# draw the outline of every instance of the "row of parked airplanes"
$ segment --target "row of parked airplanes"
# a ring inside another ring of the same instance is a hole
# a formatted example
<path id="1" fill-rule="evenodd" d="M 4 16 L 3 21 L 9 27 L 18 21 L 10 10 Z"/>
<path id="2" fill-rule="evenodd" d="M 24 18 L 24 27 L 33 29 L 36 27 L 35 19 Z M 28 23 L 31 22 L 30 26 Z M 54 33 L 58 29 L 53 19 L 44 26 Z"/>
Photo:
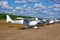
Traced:
<path id="1" fill-rule="evenodd" d="M 26 22 L 24 23 L 24 20 L 27 18 L 15 18 L 17 19 L 21 19 L 19 20 L 12 20 L 9 15 L 6 15 L 6 22 L 9 23 L 19 24 L 25 24 L 26 26 L 23 28 L 29 27 L 29 29 L 31 25 L 33 28 L 39 28 L 37 26 L 38 24 L 43 25 L 45 23 L 51 24 L 58 23 L 60 22 L 60 20 L 57 19 L 53 20 L 43 20 L 45 19 L 41 20 L 40 20 L 36 17 L 37 18 L 33 21 L 34 20 L 27 20 L 30 22 Z M 27 23 L 28 23 L 29 24 L 27 24 Z M 28 27 L 28 25 L 29 25 L 29 26 Z"/>

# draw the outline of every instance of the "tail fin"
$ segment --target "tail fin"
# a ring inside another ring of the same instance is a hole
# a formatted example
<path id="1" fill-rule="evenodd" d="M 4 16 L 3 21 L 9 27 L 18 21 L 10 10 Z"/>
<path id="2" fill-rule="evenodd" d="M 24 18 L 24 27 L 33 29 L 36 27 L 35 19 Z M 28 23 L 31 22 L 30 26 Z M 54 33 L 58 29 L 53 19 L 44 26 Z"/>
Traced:
<path id="1" fill-rule="evenodd" d="M 6 22 L 8 23 L 12 23 L 12 19 L 8 16 L 10 15 L 6 15 Z"/>
<path id="2" fill-rule="evenodd" d="M 36 16 L 36 20 L 39 24 L 40 21 Z"/>
<path id="3" fill-rule="evenodd" d="M 38 18 L 36 16 L 36 21 L 38 21 Z"/>

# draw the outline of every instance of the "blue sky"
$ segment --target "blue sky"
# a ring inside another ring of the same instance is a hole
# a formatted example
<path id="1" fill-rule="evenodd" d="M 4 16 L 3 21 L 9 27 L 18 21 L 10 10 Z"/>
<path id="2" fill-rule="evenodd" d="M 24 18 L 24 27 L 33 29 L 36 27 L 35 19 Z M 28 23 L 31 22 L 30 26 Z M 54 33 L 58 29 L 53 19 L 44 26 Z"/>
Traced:
<path id="1" fill-rule="evenodd" d="M 15 8 L 17 6 L 23 6 L 25 4 L 15 4 L 15 0 L 7 0 L 10 6 L 11 6 Z M 40 2 L 46 6 L 49 6 L 53 4 L 50 3 L 46 1 L 48 0 L 38 0 L 37 4 L 38 3 L 40 3 Z M 35 3 L 36 2 L 28 2 L 26 3 L 30 6 L 31 4 L 33 6 L 31 6 L 32 8 Z M 30 5 L 29 5 L 29 4 L 30 4 Z"/>
<path id="2" fill-rule="evenodd" d="M 22 15 L 22 16 L 34 16 L 34 17 L 39 17 L 39 18 L 57 18 L 60 17 L 59 15 L 60 15 L 60 6 L 59 6 L 60 4 L 57 4 L 57 3 L 60 3 L 59 1 L 55 0 L 55 1 L 50 1 L 50 0 L 0 0 L 0 12 L 9 13 L 10 14 Z M 55 2 L 56 1 L 56 2 Z"/>

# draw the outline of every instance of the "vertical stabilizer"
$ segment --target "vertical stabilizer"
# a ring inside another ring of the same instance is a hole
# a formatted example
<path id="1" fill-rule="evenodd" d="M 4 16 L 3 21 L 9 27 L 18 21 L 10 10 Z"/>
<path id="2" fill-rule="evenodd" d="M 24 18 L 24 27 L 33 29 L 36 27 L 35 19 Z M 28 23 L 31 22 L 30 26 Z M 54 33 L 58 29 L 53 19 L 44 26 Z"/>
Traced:
<path id="1" fill-rule="evenodd" d="M 38 18 L 36 16 L 36 21 L 38 21 Z"/>
<path id="2" fill-rule="evenodd" d="M 6 22 L 8 23 L 12 23 L 12 19 L 8 16 L 10 15 L 6 15 Z"/>

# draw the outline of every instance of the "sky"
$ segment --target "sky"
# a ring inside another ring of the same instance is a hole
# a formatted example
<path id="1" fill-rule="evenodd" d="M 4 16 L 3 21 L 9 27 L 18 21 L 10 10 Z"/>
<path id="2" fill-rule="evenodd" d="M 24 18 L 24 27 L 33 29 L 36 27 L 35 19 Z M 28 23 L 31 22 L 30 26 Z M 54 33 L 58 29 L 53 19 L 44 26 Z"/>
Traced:
<path id="1" fill-rule="evenodd" d="M 0 12 L 5 13 L 16 15 L 27 16 L 37 17 L 42 18 L 60 18 L 60 1 L 58 0 L 0 0 Z"/>

